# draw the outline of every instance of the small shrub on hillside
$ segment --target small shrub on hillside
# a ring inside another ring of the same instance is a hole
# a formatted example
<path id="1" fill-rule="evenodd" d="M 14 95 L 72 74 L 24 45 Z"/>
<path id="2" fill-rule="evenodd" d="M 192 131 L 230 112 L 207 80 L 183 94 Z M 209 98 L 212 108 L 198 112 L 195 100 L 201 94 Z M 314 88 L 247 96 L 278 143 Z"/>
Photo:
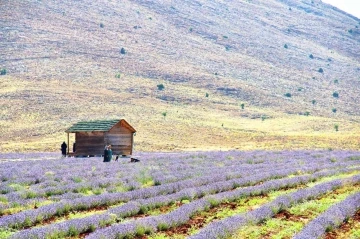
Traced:
<path id="1" fill-rule="evenodd" d="M 303 89 L 304 88 L 300 87 L 299 86 L 298 91 L 302 91 Z"/>
<path id="2" fill-rule="evenodd" d="M 338 98 L 339 97 L 339 93 L 338 92 L 334 92 L 333 95 L 334 98 Z"/>
<path id="3" fill-rule="evenodd" d="M 309 116 L 310 114 L 311 113 L 307 111 L 303 114 L 306 116 Z"/>
<path id="4" fill-rule="evenodd" d="M 166 118 L 167 114 L 167 112 L 163 112 L 162 115 L 164 116 L 164 120 Z"/>
<path id="5" fill-rule="evenodd" d="M 101 22 L 99 26 L 101 27 L 99 28 L 104 28 L 104 24 L 102 23 Z"/>
<path id="6" fill-rule="evenodd" d="M 310 53 L 309 58 L 313 59 L 315 57 L 311 54 Z"/>
<path id="7" fill-rule="evenodd" d="M 283 95 L 290 98 L 291 97 L 292 97 L 291 93 L 287 93 L 285 94 Z"/>
<path id="8" fill-rule="evenodd" d="M 225 46 L 226 51 L 229 51 L 230 50 L 230 46 L 226 45 L 228 46 Z"/>
<path id="9" fill-rule="evenodd" d="M 7 74 L 7 70 L 5 69 L 1 69 L 0 71 L 0 75 L 6 75 Z"/>
<path id="10" fill-rule="evenodd" d="M 335 84 L 338 84 L 338 80 L 336 78 L 334 81 Z"/>
<path id="11" fill-rule="evenodd" d="M 351 34 L 353 33 L 353 30 L 351 29 L 347 31 Z"/>
<path id="12" fill-rule="evenodd" d="M 313 105 L 316 104 L 316 100 L 312 100 L 312 103 Z"/>
<path id="13" fill-rule="evenodd" d="M 335 131 L 338 131 L 339 130 L 339 126 L 340 125 L 336 124 L 334 126 Z"/>
<path id="14" fill-rule="evenodd" d="M 208 97 L 209 97 L 209 94 L 207 92 L 205 96 Z"/>
<path id="15" fill-rule="evenodd" d="M 162 84 L 158 84 L 157 86 L 158 90 L 162 90 L 166 87 Z"/>
<path id="16" fill-rule="evenodd" d="M 333 113 L 336 113 L 337 111 L 336 107 L 335 109 L 334 107 L 332 110 Z"/>
<path id="17" fill-rule="evenodd" d="M 190 27 L 189 32 L 193 32 L 193 28 L 191 28 Z"/>
<path id="18" fill-rule="evenodd" d="M 241 109 L 244 109 L 245 105 L 243 102 L 240 106 L 241 106 Z"/>
<path id="19" fill-rule="evenodd" d="M 119 73 L 115 75 L 115 78 L 120 78 L 121 77 L 120 73 Z"/>
<path id="20" fill-rule="evenodd" d="M 224 35 L 223 36 L 224 39 L 228 39 L 228 36 Z"/>
<path id="21" fill-rule="evenodd" d="M 284 48 L 288 49 L 288 45 L 286 44 L 284 44 Z"/>
<path id="22" fill-rule="evenodd" d="M 124 48 L 121 48 L 120 53 L 122 54 L 126 54 L 126 52 Z"/>
<path id="23" fill-rule="evenodd" d="M 318 71 L 319 73 L 323 73 L 324 72 L 322 68 L 319 68 Z"/>

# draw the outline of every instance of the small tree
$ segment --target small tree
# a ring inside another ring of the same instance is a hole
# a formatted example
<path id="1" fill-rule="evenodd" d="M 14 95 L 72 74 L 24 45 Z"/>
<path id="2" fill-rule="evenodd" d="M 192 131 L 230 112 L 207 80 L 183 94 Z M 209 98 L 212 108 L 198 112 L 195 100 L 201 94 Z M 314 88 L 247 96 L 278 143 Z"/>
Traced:
<path id="1" fill-rule="evenodd" d="M 288 45 L 286 44 L 284 44 L 284 48 L 288 49 Z"/>
<path id="2" fill-rule="evenodd" d="M 333 95 L 333 97 L 338 98 L 339 97 L 339 93 L 338 92 L 334 92 Z"/>
<path id="3" fill-rule="evenodd" d="M 1 69 L 0 71 L 0 75 L 6 75 L 7 74 L 7 70 L 5 69 Z"/>
<path id="4" fill-rule="evenodd" d="M 291 93 L 287 93 L 285 94 L 283 95 L 290 98 L 291 97 L 292 97 Z"/>
<path id="5" fill-rule="evenodd" d="M 335 84 L 338 84 L 338 80 L 336 78 L 334 81 Z"/>
<path id="6" fill-rule="evenodd" d="M 126 54 L 126 52 L 124 48 L 121 48 L 120 53 L 122 54 Z"/>
<path id="7" fill-rule="evenodd" d="M 240 105 L 242 110 L 243 109 L 244 109 L 245 104 L 243 103 Z"/>
<path id="8" fill-rule="evenodd" d="M 339 127 L 339 125 L 337 124 L 334 125 L 335 131 L 338 131 Z"/>
<path id="9" fill-rule="evenodd" d="M 163 112 L 162 114 L 164 117 L 164 121 L 167 115 L 167 112 Z"/>
<path id="10" fill-rule="evenodd" d="M 158 84 L 157 86 L 158 90 L 162 90 L 166 87 L 162 84 Z"/>
<path id="11" fill-rule="evenodd" d="M 311 113 L 307 111 L 303 114 L 306 116 L 309 116 L 310 114 Z"/>
<path id="12" fill-rule="evenodd" d="M 310 53 L 309 58 L 313 59 L 315 57 L 311 54 Z"/>
<path id="13" fill-rule="evenodd" d="M 315 105 L 316 104 L 316 100 L 312 100 L 312 104 Z"/>
<path id="14" fill-rule="evenodd" d="M 209 94 L 207 92 L 205 96 L 208 97 L 209 97 Z"/>
<path id="15" fill-rule="evenodd" d="M 335 109 L 334 107 L 332 110 L 333 113 L 336 113 L 337 111 L 336 107 Z"/>
<path id="16" fill-rule="evenodd" d="M 120 78 L 121 77 L 120 73 L 119 73 L 115 75 L 115 78 Z"/>
<path id="17" fill-rule="evenodd" d="M 104 24 L 102 23 L 100 23 L 100 27 L 103 28 L 104 28 Z"/>
<path id="18" fill-rule="evenodd" d="M 321 73 L 323 73 L 324 72 L 322 68 L 319 68 L 318 72 Z"/>

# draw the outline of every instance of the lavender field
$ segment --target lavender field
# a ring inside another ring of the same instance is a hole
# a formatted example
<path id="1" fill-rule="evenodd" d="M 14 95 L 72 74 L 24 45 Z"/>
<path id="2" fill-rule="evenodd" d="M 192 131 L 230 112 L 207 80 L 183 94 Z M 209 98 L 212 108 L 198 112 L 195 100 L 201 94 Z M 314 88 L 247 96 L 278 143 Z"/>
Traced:
<path id="1" fill-rule="evenodd" d="M 250 152 L 229 151 L 225 152 L 161 153 L 140 153 L 140 163 L 130 163 L 129 158 L 120 158 L 118 162 L 103 163 L 101 158 L 62 158 L 57 154 L 52 153 L 22 154 L 0 154 L 0 238 L 147 238 L 151 239 L 180 238 L 202 239 L 209 238 L 320 238 L 332 233 L 340 238 L 360 238 L 360 222 L 353 219 L 360 211 L 360 153 L 355 151 L 254 151 Z M 346 231 L 335 232 L 340 225 L 352 222 Z"/>

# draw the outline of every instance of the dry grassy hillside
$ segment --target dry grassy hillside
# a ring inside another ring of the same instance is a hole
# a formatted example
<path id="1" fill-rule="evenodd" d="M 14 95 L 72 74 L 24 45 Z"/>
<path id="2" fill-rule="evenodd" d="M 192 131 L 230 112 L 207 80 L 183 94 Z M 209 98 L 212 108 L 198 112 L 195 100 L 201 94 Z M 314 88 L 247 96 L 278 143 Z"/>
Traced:
<path id="1" fill-rule="evenodd" d="M 57 150 L 65 137 L 64 131 L 73 123 L 81 120 L 125 117 L 138 131 L 135 150 L 171 150 L 283 148 L 360 148 L 360 122 L 360 20 L 318 0 L 260 0 L 234 1 L 220 0 L 148 1 L 144 0 L 124 1 L 104 0 L 94 1 L 86 0 L 70 1 L 1 0 L 0 5 L 0 68 L 7 71 L 0 76 L 0 105 L 1 109 L 0 128 L 0 151 Z M 165 88 L 158 91 L 158 84 L 163 84 Z"/>

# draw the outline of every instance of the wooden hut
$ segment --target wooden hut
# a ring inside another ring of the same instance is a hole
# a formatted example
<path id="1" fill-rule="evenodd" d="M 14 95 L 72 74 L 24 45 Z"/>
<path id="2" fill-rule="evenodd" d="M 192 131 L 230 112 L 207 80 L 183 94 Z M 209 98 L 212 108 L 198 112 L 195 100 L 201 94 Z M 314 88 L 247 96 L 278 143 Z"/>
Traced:
<path id="1" fill-rule="evenodd" d="M 68 155 L 80 156 L 95 155 L 103 155 L 105 145 L 111 144 L 113 153 L 113 155 L 131 155 L 133 151 L 134 135 L 136 131 L 130 124 L 123 119 L 117 119 L 115 120 L 101 120 L 93 121 L 79 122 L 75 124 L 65 131 L 67 133 Z M 71 153 L 69 151 L 70 146 L 69 141 L 69 133 L 75 133 L 76 151 Z"/>

